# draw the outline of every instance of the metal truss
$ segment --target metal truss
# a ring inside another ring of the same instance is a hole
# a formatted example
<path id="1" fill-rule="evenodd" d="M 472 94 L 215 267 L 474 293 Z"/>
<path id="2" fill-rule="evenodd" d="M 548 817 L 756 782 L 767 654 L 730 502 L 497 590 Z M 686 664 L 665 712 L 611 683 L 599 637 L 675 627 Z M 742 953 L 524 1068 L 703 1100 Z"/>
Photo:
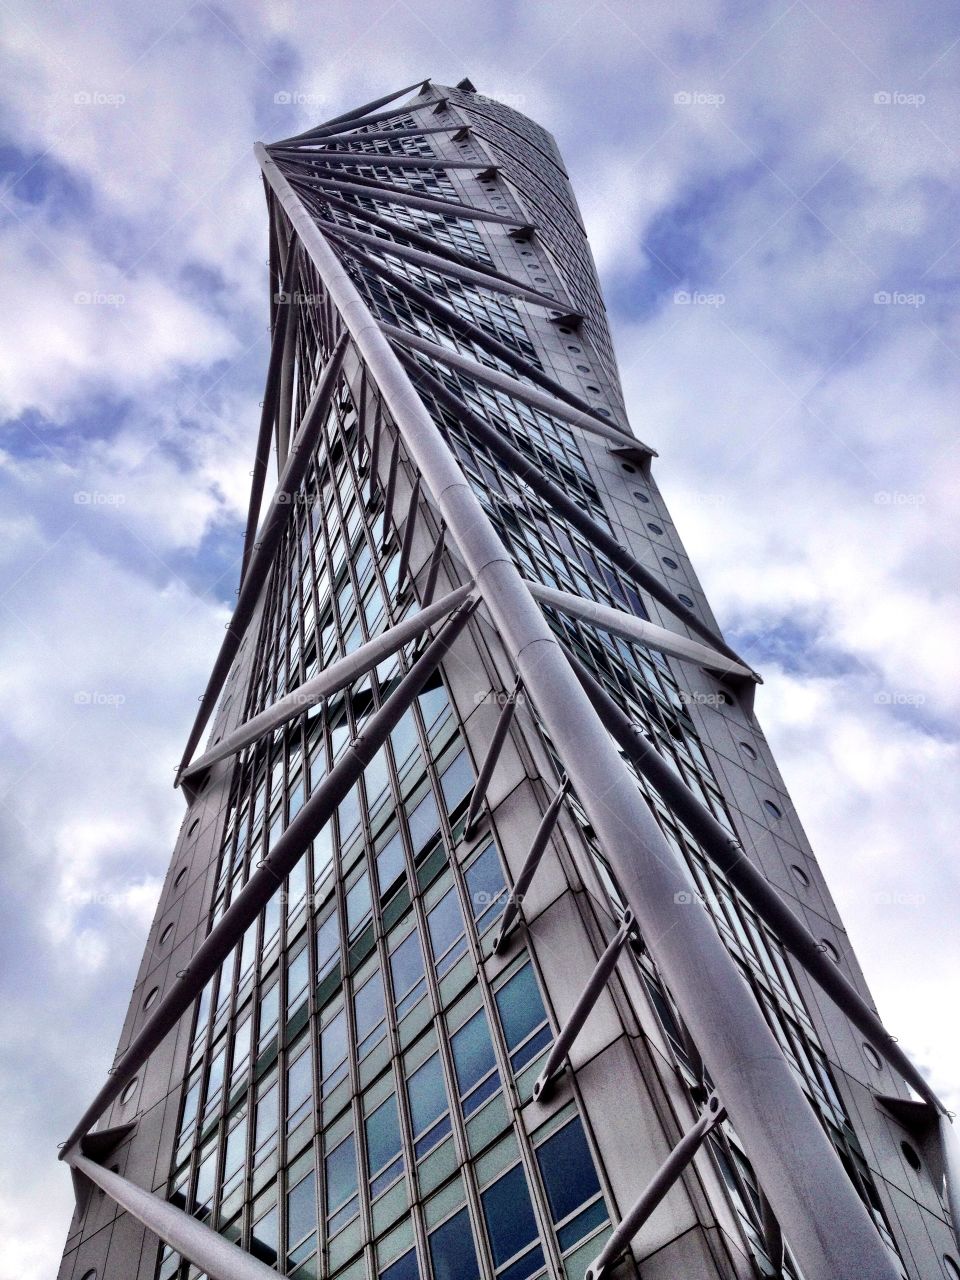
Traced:
<path id="1" fill-rule="evenodd" d="M 366 235 L 323 216 L 324 203 L 367 217 L 363 208 L 343 204 L 351 196 L 517 226 L 529 235 L 531 224 L 329 170 L 352 164 L 390 165 L 382 155 L 322 146 L 413 107 L 378 110 L 410 90 L 406 88 L 256 154 L 278 222 L 272 228 L 285 294 L 304 272 L 322 288 L 320 307 L 277 306 L 255 461 L 239 598 L 184 752 L 177 780 L 188 781 L 354 681 L 408 642 L 439 626 L 395 688 L 308 799 L 140 1028 L 63 1146 L 62 1159 L 214 1280 L 263 1280 L 272 1271 L 175 1206 L 103 1168 L 90 1152 L 91 1128 L 191 1005 L 338 806 L 481 604 L 517 675 L 507 696 L 470 801 L 467 828 L 478 824 L 496 759 L 508 733 L 520 686 L 566 771 L 541 820 L 504 912 L 493 949 L 502 952 L 522 916 L 522 902 L 547 848 L 570 789 L 584 808 L 628 905 L 625 914 L 556 1040 L 534 1090 L 544 1098 L 630 938 L 638 932 L 680 1012 L 693 1059 L 706 1067 L 715 1092 L 591 1265 L 587 1280 L 602 1280 L 713 1130 L 728 1116 L 761 1182 L 764 1230 L 776 1266 L 785 1238 L 808 1280 L 898 1280 L 890 1256 L 713 922 L 699 906 L 691 874 L 660 831 L 624 758 L 648 781 L 786 948 L 877 1050 L 916 1089 L 939 1131 L 950 1209 L 957 1216 L 960 1170 L 955 1131 L 942 1105 L 870 1009 L 759 871 L 590 673 L 565 651 L 543 609 L 557 610 L 753 687 L 759 678 L 726 643 L 500 433 L 470 410 L 437 374 L 438 365 L 495 388 L 577 429 L 652 453 L 461 316 L 453 327 L 462 337 L 515 369 L 513 376 L 375 319 L 353 279 L 365 267 L 425 305 L 424 292 L 357 247 L 365 245 L 494 292 L 502 290 L 565 315 L 570 306 L 449 251 L 427 250 L 397 222 L 382 228 L 409 243 Z M 386 466 L 384 537 L 389 537 L 402 447 L 414 474 L 401 549 L 401 583 L 408 573 L 413 529 L 422 497 L 439 516 L 441 532 L 427 567 L 419 610 L 253 717 L 194 761 L 194 754 L 258 603 L 333 396 L 347 349 L 359 360 L 365 385 L 376 390 L 375 407 L 366 416 L 371 487 L 377 483 L 387 424 L 396 432 Z M 699 640 L 602 605 L 524 579 L 481 505 L 447 440 L 420 395 L 421 387 L 499 460 Z M 300 325 L 314 324 L 327 361 L 292 438 L 295 356 Z M 467 584 L 431 603 L 447 544 L 466 566 Z M 271 438 L 282 468 L 277 490 L 256 532 Z M 460 130 L 464 122 L 450 118 L 449 128 L 382 131 L 391 137 Z M 419 168 L 459 167 L 439 158 Z M 434 315 L 451 310 L 432 298 Z"/>

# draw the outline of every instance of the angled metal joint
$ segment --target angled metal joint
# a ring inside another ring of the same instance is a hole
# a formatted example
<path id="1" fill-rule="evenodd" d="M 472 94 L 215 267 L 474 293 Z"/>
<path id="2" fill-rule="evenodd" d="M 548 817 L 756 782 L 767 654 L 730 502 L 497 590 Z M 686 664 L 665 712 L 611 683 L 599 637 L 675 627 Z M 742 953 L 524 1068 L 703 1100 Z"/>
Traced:
<path id="1" fill-rule="evenodd" d="M 634 1205 L 614 1230 L 601 1252 L 587 1268 L 584 1280 L 602 1280 L 688 1166 L 710 1132 L 724 1119 L 726 1114 L 717 1095 L 713 1094 L 708 1100 L 700 1117 L 675 1146 Z"/>
<path id="2" fill-rule="evenodd" d="M 634 928 L 634 914 L 628 909 L 624 913 L 620 927 L 603 952 L 574 1007 L 560 1031 L 537 1080 L 533 1087 L 533 1097 L 539 1101 L 544 1101 L 548 1091 L 560 1071 L 567 1056 L 592 1009 L 607 983 Z"/>
<path id="3" fill-rule="evenodd" d="M 564 798 L 569 788 L 569 779 L 564 776 L 538 826 L 528 852 L 506 904 L 492 947 L 494 954 L 501 953 L 519 916 L 523 900 L 528 890 L 555 828 Z"/>
<path id="4" fill-rule="evenodd" d="M 518 675 L 512 691 L 503 703 L 495 726 L 470 799 L 465 824 L 464 833 L 468 838 L 474 833 L 481 809 L 486 799 L 486 795 L 494 769 L 498 760 L 516 708 L 516 704 L 521 682 Z"/>

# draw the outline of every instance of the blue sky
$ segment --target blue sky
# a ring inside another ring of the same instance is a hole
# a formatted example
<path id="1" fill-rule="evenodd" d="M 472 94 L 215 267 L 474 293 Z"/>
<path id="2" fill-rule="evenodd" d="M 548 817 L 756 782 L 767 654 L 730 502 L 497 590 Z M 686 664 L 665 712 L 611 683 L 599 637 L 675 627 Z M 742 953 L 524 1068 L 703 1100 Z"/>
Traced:
<path id="1" fill-rule="evenodd" d="M 9 3 L 4 4 L 0 218 L 5 326 L 0 351 L 0 711 L 3 952 L 6 976 L 0 1089 L 9 1126 L 0 1191 L 4 1280 L 37 1280 L 53 1273 L 71 1210 L 70 1184 L 54 1150 L 107 1070 L 183 805 L 170 780 L 233 597 L 266 350 L 266 219 L 252 142 L 287 135 L 417 78 L 473 82 L 551 128 L 566 156 L 601 272 L 635 431 L 659 450 L 658 478 L 727 635 L 766 677 L 756 705 L 889 1027 L 960 1110 L 955 1009 L 958 961 L 957 500 L 960 245 L 954 213 L 960 157 L 960 12 L 956 4 L 841 6 L 813 3 L 490 3 L 179 3 Z"/>

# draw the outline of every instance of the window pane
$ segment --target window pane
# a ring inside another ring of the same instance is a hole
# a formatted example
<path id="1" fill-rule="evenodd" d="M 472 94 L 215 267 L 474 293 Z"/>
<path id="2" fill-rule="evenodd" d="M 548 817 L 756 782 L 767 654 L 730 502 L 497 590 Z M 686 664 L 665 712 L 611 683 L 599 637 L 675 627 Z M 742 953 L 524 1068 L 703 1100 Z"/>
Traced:
<path id="1" fill-rule="evenodd" d="M 481 1199 L 495 1265 L 499 1266 L 521 1251 L 537 1238 L 537 1228 L 522 1167 L 517 1165 L 483 1193 Z"/>
<path id="2" fill-rule="evenodd" d="M 417 930 L 415 928 L 396 948 L 391 954 L 390 963 L 395 996 L 398 1002 L 425 976 L 424 963 Z"/>
<path id="3" fill-rule="evenodd" d="M 505 892 L 506 888 L 497 851 L 491 844 L 471 865 L 465 873 L 471 911 L 480 928 L 484 928 L 500 915 L 505 905 Z"/>
<path id="4" fill-rule="evenodd" d="M 448 814 L 452 813 L 460 802 L 472 789 L 474 785 L 474 779 L 473 772 L 465 751 L 462 751 L 447 768 L 441 776 L 441 787 Z"/>
<path id="5" fill-rule="evenodd" d="M 479 1280 L 479 1270 L 467 1211 L 465 1207 L 429 1236 L 430 1254 L 435 1280 Z"/>
<path id="6" fill-rule="evenodd" d="M 507 982 L 496 994 L 496 1001 L 508 1048 L 513 1049 L 545 1020 L 545 1013 L 531 966 L 529 962 Z"/>
<path id="7" fill-rule="evenodd" d="M 256 1257 L 268 1265 L 275 1263 L 278 1255 L 278 1210 L 275 1205 L 253 1228 L 251 1242 L 251 1253 Z"/>
<path id="8" fill-rule="evenodd" d="M 495 1065 L 494 1053 L 485 1014 L 482 1008 L 459 1030 L 451 1037 L 451 1044 L 457 1077 L 461 1095 L 468 1093 Z"/>
<path id="9" fill-rule="evenodd" d="M 339 956 L 339 927 L 336 912 L 327 918 L 317 929 L 317 960 L 318 978 L 324 976 L 328 969 Z"/>
<path id="10" fill-rule="evenodd" d="M 576 1117 L 571 1123 L 563 1127 L 538 1148 L 536 1154 L 554 1222 L 560 1222 L 601 1189 L 580 1120 Z"/>
<path id="11" fill-rule="evenodd" d="M 435 1053 L 406 1081 L 412 1117 L 414 1135 L 419 1134 L 447 1110 L 447 1101 L 439 1055 Z"/>
<path id="12" fill-rule="evenodd" d="M 400 1152 L 401 1142 L 396 1097 L 392 1095 L 367 1118 L 365 1124 L 369 1170 L 373 1175 L 390 1162 Z"/>
<path id="13" fill-rule="evenodd" d="M 358 1042 L 363 1040 L 385 1017 L 385 1009 L 382 979 L 379 968 L 355 995 L 356 1031 Z"/>
<path id="14" fill-rule="evenodd" d="M 288 1193 L 288 1240 L 290 1249 L 316 1229 L 316 1203 L 315 1176 L 312 1172 Z"/>
<path id="15" fill-rule="evenodd" d="M 435 959 L 439 961 L 458 939 L 462 939 L 464 932 L 464 925 L 456 888 L 451 888 L 434 908 L 428 914 L 428 926 Z M 448 967 L 450 962 L 465 949 L 461 946 L 442 968 Z"/>
<path id="16" fill-rule="evenodd" d="M 356 928 L 366 917 L 369 913 L 372 905 L 371 900 L 369 880 L 365 871 L 362 876 L 346 894 L 346 907 L 348 932 L 352 935 Z"/>
<path id="17" fill-rule="evenodd" d="M 353 1195 L 357 1188 L 357 1176 L 355 1140 L 352 1134 L 334 1150 L 326 1159 L 326 1205 L 328 1214 Z"/>
<path id="18" fill-rule="evenodd" d="M 311 1055 L 308 1049 L 288 1070 L 287 1079 L 288 1098 L 287 1103 L 287 1113 L 290 1117 L 310 1096 L 311 1090 Z"/>
<path id="19" fill-rule="evenodd" d="M 341 1010 L 323 1029 L 321 1033 L 321 1071 L 324 1078 L 339 1064 L 347 1057 L 347 1045 L 345 1012 Z"/>
<path id="20" fill-rule="evenodd" d="M 401 836 L 398 831 L 377 856 L 376 861 L 379 891 L 382 896 L 403 874 L 405 870 L 405 866 Z"/>
<path id="21" fill-rule="evenodd" d="M 380 1273 L 380 1280 L 419 1280 L 419 1271 L 417 1263 L 415 1250 L 411 1250 Z"/>
<path id="22" fill-rule="evenodd" d="M 415 859 L 438 832 L 440 826 L 439 813 L 433 792 L 429 791 L 408 817 L 408 822 L 414 855 Z"/>

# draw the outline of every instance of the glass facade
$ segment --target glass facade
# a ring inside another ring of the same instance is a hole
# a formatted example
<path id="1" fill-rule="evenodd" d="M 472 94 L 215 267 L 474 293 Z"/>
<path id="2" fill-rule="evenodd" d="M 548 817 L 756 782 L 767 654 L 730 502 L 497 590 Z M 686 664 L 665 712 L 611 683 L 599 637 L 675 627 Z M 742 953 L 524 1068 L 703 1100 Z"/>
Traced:
<path id="1" fill-rule="evenodd" d="M 562 830 L 550 852 L 553 907 L 577 918 L 587 950 L 574 962 L 522 925 L 494 955 L 494 937 L 534 829 L 566 773 L 545 728 L 523 696 L 508 735 L 513 780 L 467 831 L 467 815 L 497 716 L 483 689 L 511 688 L 479 620 L 468 628 L 486 684 L 464 680 L 465 658 L 445 657 L 203 989 L 191 1010 L 180 1072 L 164 1102 L 170 1154 L 166 1199 L 284 1275 L 335 1280 L 577 1280 L 630 1206 L 622 1191 L 623 1146 L 591 1083 L 570 1072 L 545 1106 L 532 1091 L 571 1004 L 623 916 L 626 903 L 575 788 L 564 794 Z M 683 603 L 702 598 L 649 473 L 607 452 L 565 412 L 539 408 L 532 389 L 546 386 L 602 423 L 627 427 L 604 309 L 575 201 L 553 141 L 537 124 L 464 85 L 453 91 L 427 87 L 409 104 L 268 149 L 303 212 L 324 235 L 375 320 L 436 345 L 435 354 L 407 353 L 409 377 L 521 576 L 643 620 L 657 620 L 640 584 L 559 514 L 529 477 L 551 481 L 618 544 L 642 538 L 644 557 Z M 285 496 L 282 534 L 213 725 L 210 746 L 466 579 L 372 374 L 358 357 L 345 359 L 327 396 L 323 387 L 340 328 L 332 301 L 282 202 L 269 195 L 275 321 L 289 307 L 287 352 L 275 411 L 278 466 L 313 433 L 302 481 Z M 344 762 L 425 646 L 415 638 L 332 695 L 309 702 L 230 756 L 214 820 L 213 861 L 198 940 L 216 927 L 336 766 Z M 847 1076 L 781 945 L 646 779 L 632 774 L 664 837 L 689 868 L 701 899 L 899 1269 L 918 1275 L 845 1089 Z M 744 800 L 721 761 L 679 662 L 548 606 L 543 612 L 556 638 L 591 672 L 731 838 L 743 840 Z M 710 1077 L 642 937 L 631 935 L 606 1015 L 660 1110 L 695 1115 L 711 1089 Z M 676 1231 L 721 1227 L 691 1275 L 779 1275 L 767 1204 L 734 1127 L 727 1120 L 711 1131 L 699 1184 L 709 1207 Z M 149 1272 L 157 1280 L 200 1280 L 202 1269 L 163 1243 Z M 782 804 L 763 797 L 749 816 L 755 830 L 774 843 L 785 831 Z M 651 1116 L 629 1116 L 632 1143 L 677 1141 L 651 1103 Z M 185 877 L 173 873 L 156 921 L 161 947 L 170 935 L 166 914 Z M 511 446 L 527 469 L 505 467 L 484 430 Z M 611 467 L 630 474 L 630 514 L 612 488 Z M 466 373 L 443 359 L 452 351 L 483 367 Z M 292 239 L 293 289 L 278 293 Z M 787 1244 L 782 1275 L 803 1280 Z M 711 707 L 737 696 L 713 681 Z"/>

